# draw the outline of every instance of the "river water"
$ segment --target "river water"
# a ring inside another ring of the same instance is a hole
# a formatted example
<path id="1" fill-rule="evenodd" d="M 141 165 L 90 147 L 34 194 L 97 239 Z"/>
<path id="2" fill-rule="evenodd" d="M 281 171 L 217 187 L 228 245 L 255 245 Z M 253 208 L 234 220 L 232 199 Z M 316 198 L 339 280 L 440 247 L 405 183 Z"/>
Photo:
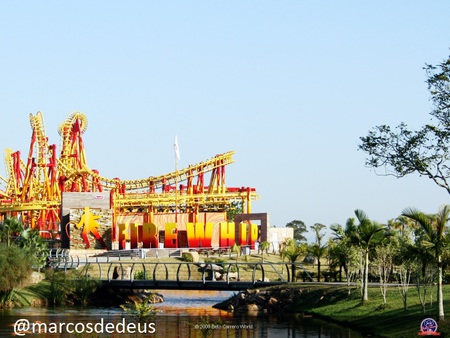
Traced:
<path id="1" fill-rule="evenodd" d="M 211 306 L 232 296 L 233 292 L 201 291 L 165 291 L 159 291 L 164 297 L 164 303 L 155 304 L 156 315 L 146 324 L 138 324 L 120 308 L 67 307 L 45 308 L 19 308 L 2 311 L 0 319 L 0 337 L 18 336 L 29 337 L 35 336 L 46 337 L 122 337 L 181 337 L 185 338 L 204 337 L 237 337 L 241 338 L 252 337 L 290 337 L 294 338 L 313 337 L 353 338 L 364 337 L 359 332 L 321 320 L 292 315 L 244 315 L 236 316 L 226 311 L 215 309 Z"/>

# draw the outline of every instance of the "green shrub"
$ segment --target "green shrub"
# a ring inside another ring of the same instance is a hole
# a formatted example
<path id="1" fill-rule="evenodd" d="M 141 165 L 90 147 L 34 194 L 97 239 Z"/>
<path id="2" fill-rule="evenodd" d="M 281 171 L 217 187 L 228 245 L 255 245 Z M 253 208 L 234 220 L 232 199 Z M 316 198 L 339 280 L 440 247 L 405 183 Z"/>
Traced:
<path id="1" fill-rule="evenodd" d="M 154 318 L 156 313 L 150 299 L 143 301 L 133 301 L 133 303 L 129 302 L 120 306 L 126 313 L 139 323 L 147 323 Z"/>
<path id="2" fill-rule="evenodd" d="M 136 271 L 134 274 L 134 279 L 137 280 L 144 280 L 145 278 L 145 273 L 142 269 L 141 271 Z"/>
<path id="3" fill-rule="evenodd" d="M 12 300 L 13 292 L 14 288 L 19 287 L 31 276 L 33 259 L 30 255 L 28 250 L 20 248 L 13 245 L 8 247 L 5 243 L 1 243 L 0 246 L 0 307 L 5 305 L 7 302 Z"/>
<path id="4" fill-rule="evenodd" d="M 188 252 L 183 252 L 182 255 L 182 260 L 186 262 L 193 262 L 193 258 L 192 254 L 191 254 Z"/>
<path id="5" fill-rule="evenodd" d="M 65 304 L 65 303 L 70 292 L 70 282 L 66 281 L 66 277 L 64 271 L 46 270 L 46 279 L 49 283 L 49 287 L 47 297 L 49 304 L 53 306 L 57 306 Z"/>
<path id="6" fill-rule="evenodd" d="M 233 265 L 231 266 L 229 271 L 233 273 L 239 272 L 238 271 L 238 270 L 236 266 L 237 265 Z"/>
<path id="7" fill-rule="evenodd" d="M 78 305 L 86 305 L 88 304 L 92 294 L 96 291 L 100 283 L 99 281 L 84 277 L 84 278 L 72 280 L 72 286 L 70 291 L 70 295 L 74 303 Z"/>

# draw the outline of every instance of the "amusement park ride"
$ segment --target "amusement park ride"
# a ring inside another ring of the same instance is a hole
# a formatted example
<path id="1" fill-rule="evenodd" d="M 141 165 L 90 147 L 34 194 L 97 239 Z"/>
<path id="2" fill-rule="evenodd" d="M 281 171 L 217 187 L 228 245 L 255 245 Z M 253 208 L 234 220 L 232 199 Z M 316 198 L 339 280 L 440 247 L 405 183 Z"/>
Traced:
<path id="1" fill-rule="evenodd" d="M 56 145 L 48 143 L 42 115 L 39 111 L 36 115 L 30 114 L 32 134 L 27 158 L 24 162 L 19 151 L 5 150 L 6 178 L 0 176 L 3 186 L 0 190 L 0 221 L 6 217 L 20 217 L 25 226 L 38 229 L 43 237 L 60 239 L 63 247 L 72 248 L 95 248 L 120 249 L 138 247 L 193 247 L 230 246 L 234 243 L 253 246 L 259 235 L 258 226 L 246 221 L 237 224 L 227 219 L 227 211 L 239 204 L 245 214 L 251 214 L 251 202 L 258 197 L 254 188 L 246 187 L 225 187 L 225 167 L 233 162 L 233 152 L 228 152 L 168 174 L 136 180 L 122 180 L 118 178 L 106 178 L 100 175 L 99 171 L 88 167 L 82 136 L 88 125 L 86 116 L 80 112 L 72 112 L 59 128 L 61 139 L 61 149 L 58 154 Z"/>

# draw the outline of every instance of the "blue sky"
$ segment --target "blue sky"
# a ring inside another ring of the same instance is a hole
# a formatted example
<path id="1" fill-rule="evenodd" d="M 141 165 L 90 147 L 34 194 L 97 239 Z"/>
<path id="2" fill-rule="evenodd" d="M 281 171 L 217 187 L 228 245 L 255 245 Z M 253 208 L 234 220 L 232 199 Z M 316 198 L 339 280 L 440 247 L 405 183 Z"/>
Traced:
<path id="1" fill-rule="evenodd" d="M 178 134 L 182 168 L 230 150 L 236 151 L 235 162 L 226 169 L 228 186 L 253 186 L 260 193 L 260 200 L 253 204 L 253 212 L 269 212 L 272 225 L 282 226 L 295 219 L 304 221 L 306 225 L 344 223 L 356 209 L 363 209 L 372 219 L 383 222 L 398 216 L 404 208 L 413 206 L 427 212 L 434 212 L 450 199 L 448 194 L 428 179 L 415 176 L 399 179 L 378 176 L 364 166 L 364 154 L 356 149 L 360 137 L 377 124 L 396 125 L 403 121 L 415 128 L 429 121 L 430 104 L 423 67 L 425 63 L 437 64 L 449 55 L 449 1 L 317 1 L 82 1 L 72 2 L 50 1 L 1 2 L 0 7 L 0 114 L 1 118 L 0 147 L 27 152 L 31 134 L 28 115 L 43 112 L 50 142 L 59 145 L 58 127 L 72 111 L 79 110 L 87 115 L 89 126 L 84 138 L 88 163 L 104 176 L 135 179 L 167 173 L 174 170 L 173 139 Z"/>

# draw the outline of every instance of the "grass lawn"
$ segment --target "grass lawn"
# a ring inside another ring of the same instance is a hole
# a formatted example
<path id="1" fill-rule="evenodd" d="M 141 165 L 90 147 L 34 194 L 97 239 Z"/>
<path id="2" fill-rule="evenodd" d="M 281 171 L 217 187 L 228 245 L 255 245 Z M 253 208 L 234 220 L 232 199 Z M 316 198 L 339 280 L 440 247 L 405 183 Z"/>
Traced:
<path id="1" fill-rule="evenodd" d="M 316 286 L 306 287 L 302 284 L 302 295 L 293 310 L 297 312 L 305 312 L 341 323 L 374 335 L 382 337 L 417 337 L 420 330 L 420 323 L 425 318 L 436 318 L 437 309 L 436 302 L 436 287 L 433 291 L 433 302 L 431 306 L 429 298 L 426 307 L 426 313 L 422 313 L 422 308 L 415 285 L 410 287 L 408 295 L 408 309 L 404 311 L 403 302 L 397 287 L 390 287 L 387 294 L 387 303 L 382 305 L 382 297 L 379 288 L 374 287 L 369 289 L 369 300 L 361 305 L 359 289 L 353 289 L 352 294 L 348 297 L 346 288 L 333 286 Z M 438 324 L 438 331 L 446 335 L 450 335 L 450 285 L 444 285 L 444 305 L 447 318 L 444 322 Z"/>

